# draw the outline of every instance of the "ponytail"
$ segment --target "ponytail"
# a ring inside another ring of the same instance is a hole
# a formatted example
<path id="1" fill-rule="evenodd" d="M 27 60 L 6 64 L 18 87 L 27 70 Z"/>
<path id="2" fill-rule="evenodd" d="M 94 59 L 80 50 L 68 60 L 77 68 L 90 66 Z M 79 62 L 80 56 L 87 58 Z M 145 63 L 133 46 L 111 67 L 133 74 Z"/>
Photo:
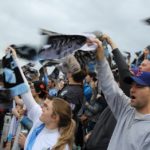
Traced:
<path id="1" fill-rule="evenodd" d="M 70 122 L 67 126 L 60 128 L 60 136 L 56 144 L 52 149 L 53 150 L 64 150 L 66 145 L 68 144 L 70 150 L 72 150 L 74 141 L 74 137 L 76 125 L 75 121 L 74 121 L 72 118 Z"/>

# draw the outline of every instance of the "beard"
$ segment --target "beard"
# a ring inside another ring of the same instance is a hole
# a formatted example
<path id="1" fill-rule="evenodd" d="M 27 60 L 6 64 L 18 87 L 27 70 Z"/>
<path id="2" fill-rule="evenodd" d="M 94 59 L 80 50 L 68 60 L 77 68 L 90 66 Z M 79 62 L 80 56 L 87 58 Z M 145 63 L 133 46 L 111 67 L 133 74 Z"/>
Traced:
<path id="1" fill-rule="evenodd" d="M 146 107 L 147 106 L 147 102 L 144 103 L 144 101 L 140 102 L 130 100 L 132 101 L 130 103 L 131 107 L 133 107 L 137 110 L 140 110 Z"/>

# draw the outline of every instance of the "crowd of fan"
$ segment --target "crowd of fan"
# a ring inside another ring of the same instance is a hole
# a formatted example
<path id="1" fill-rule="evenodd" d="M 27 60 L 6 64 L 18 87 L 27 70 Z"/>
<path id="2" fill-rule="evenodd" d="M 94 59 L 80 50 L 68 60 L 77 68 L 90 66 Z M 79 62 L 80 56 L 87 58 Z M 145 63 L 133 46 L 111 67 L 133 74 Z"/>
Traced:
<path id="1" fill-rule="evenodd" d="M 103 34 L 103 40 L 106 40 L 112 51 L 113 59 L 111 63 L 107 63 L 103 55 L 103 49 L 101 43 L 98 39 L 92 39 L 90 40 L 98 45 L 97 54 L 98 59 L 95 64 L 94 69 L 82 68 L 79 63 L 73 55 L 66 56 L 67 69 L 61 78 L 58 76 L 54 78 L 53 76 L 48 74 L 47 67 L 48 66 L 42 67 L 41 75 L 37 70 L 32 70 L 33 74 L 26 71 L 35 67 L 30 65 L 20 68 L 24 81 L 27 84 L 29 91 L 20 95 L 12 97 L 8 97 L 9 93 L 6 89 L 4 91 L 2 75 L 0 81 L 1 90 L 0 97 L 0 124 L 1 148 L 7 150 L 11 150 L 17 140 L 17 145 L 14 150 L 22 149 L 31 150 L 41 150 L 42 145 L 45 149 L 62 150 L 80 149 L 87 150 L 139 150 L 146 150 L 150 149 L 150 126 L 150 118 L 144 119 L 145 115 L 150 115 L 150 106 L 146 113 L 140 111 L 142 106 L 150 105 L 150 94 L 141 95 L 144 102 L 146 95 L 149 101 L 144 105 L 136 106 L 133 101 L 129 102 L 129 98 L 125 98 L 131 96 L 131 99 L 135 99 L 133 88 L 143 89 L 141 88 L 149 87 L 149 94 L 150 92 L 150 74 L 147 75 L 147 79 L 141 77 L 142 73 L 150 72 L 150 46 L 148 46 L 131 62 L 127 58 L 128 62 L 127 62 L 117 46 L 109 36 Z M 7 133 L 7 138 L 2 142 L 2 133 L 4 122 L 4 118 L 7 112 L 11 113 L 11 121 L 9 129 Z M 136 118 L 128 107 L 128 102 L 134 107 L 138 114 L 140 115 Z M 143 118 L 143 126 L 139 125 L 135 126 L 136 132 L 131 129 L 133 124 L 139 123 L 138 120 L 142 121 Z M 17 57 L 13 48 L 9 47 L 12 52 L 13 57 L 17 64 L 19 66 L 18 62 L 16 61 Z M 142 82 L 134 80 L 133 76 L 144 80 L 145 84 L 139 84 Z M 56 112 L 51 114 L 46 114 L 46 109 L 51 109 Z M 110 66 L 116 82 L 112 82 L 113 78 L 109 69 Z M 37 137 L 33 136 L 34 129 L 38 129 Z M 59 129 L 56 131 L 48 131 L 48 129 L 54 130 Z M 22 131 L 23 130 L 27 131 L 25 135 Z M 43 127 L 41 122 L 43 122 L 45 126 Z M 19 126 L 21 126 L 19 131 L 18 130 Z M 124 120 L 123 124 L 121 120 Z M 17 132 L 21 132 L 17 135 Z"/>

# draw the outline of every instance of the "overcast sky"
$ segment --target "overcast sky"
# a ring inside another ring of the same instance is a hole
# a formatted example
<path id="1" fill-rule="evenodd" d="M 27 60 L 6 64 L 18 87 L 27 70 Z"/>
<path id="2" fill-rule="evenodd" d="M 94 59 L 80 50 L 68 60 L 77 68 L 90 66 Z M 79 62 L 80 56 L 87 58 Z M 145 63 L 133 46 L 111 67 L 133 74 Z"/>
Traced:
<path id="1" fill-rule="evenodd" d="M 150 17 L 150 0 L 1 0 L 0 7 L 0 55 L 2 58 L 5 47 L 10 44 L 29 44 L 37 46 L 41 44 L 43 40 L 43 36 L 39 35 L 39 29 L 42 28 L 62 33 L 81 32 L 85 32 L 90 31 L 99 30 L 110 35 L 118 45 L 120 49 L 125 50 L 132 51 L 137 51 L 142 49 L 146 46 L 150 44 L 150 26 L 148 26 L 141 21 L 145 18 Z"/>

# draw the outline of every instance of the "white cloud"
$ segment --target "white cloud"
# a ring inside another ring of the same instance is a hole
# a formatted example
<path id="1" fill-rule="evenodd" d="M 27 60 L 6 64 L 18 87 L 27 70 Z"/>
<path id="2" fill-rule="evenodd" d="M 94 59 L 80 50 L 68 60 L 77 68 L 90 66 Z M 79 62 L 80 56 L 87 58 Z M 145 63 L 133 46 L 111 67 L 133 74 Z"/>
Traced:
<path id="1" fill-rule="evenodd" d="M 73 1 L 67 0 L 29 0 L 12 0 L 1 0 L 0 11 L 0 47 L 1 49 L 0 53 L 2 57 L 3 51 L 6 46 L 13 43 L 16 44 L 27 43 L 39 46 L 42 41 L 42 36 L 39 35 L 39 28 L 44 28 L 58 32 L 68 33 L 75 32 L 83 32 L 87 31 L 100 30 L 109 34 L 114 40 L 119 45 L 120 49 L 125 49 L 131 51 L 139 50 L 150 44 L 149 38 L 150 32 L 150 27 L 145 25 L 141 20 L 145 18 L 150 16 L 150 11 L 149 7 L 150 5 L 150 1 L 136 0 L 128 0 L 124 1 L 116 0 L 81 0 L 77 0 Z"/>

